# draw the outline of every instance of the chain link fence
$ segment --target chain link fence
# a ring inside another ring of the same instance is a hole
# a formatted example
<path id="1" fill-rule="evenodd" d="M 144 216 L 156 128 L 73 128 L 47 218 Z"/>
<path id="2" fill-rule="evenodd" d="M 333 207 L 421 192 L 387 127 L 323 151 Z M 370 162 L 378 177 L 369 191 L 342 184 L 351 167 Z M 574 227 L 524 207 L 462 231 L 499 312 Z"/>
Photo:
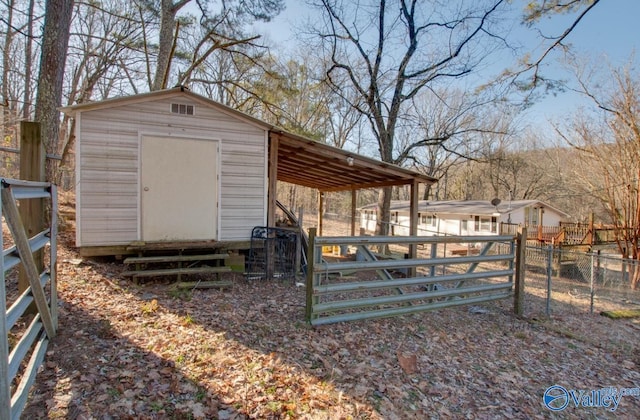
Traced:
<path id="1" fill-rule="evenodd" d="M 599 251 L 591 252 L 568 251 L 551 247 L 537 247 L 527 246 L 525 262 L 526 262 L 525 286 L 527 294 L 526 311 L 530 314 L 543 313 L 548 316 L 554 314 L 558 315 L 569 312 L 598 313 L 604 311 L 632 309 L 640 309 L 640 290 L 632 290 L 631 283 L 632 275 L 638 267 L 638 260 L 625 259 Z"/>
<path id="2" fill-rule="evenodd" d="M 525 288 L 527 293 L 525 303 L 525 314 L 529 316 L 546 315 L 555 315 L 560 316 L 564 313 L 599 313 L 603 311 L 631 309 L 640 309 L 640 289 L 635 290 L 631 289 L 631 279 L 640 262 L 630 259 L 624 260 L 611 249 L 604 249 L 594 252 L 553 248 L 549 246 L 540 246 L 528 245 L 526 252 Z M 350 235 L 350 218 L 330 217 L 325 219 L 324 236 Z M 446 249 L 438 251 L 438 255 L 455 253 L 460 247 L 449 245 Z M 314 215 L 305 219 L 308 225 L 312 226 L 318 218 Z M 496 252 L 506 252 L 496 243 Z"/>

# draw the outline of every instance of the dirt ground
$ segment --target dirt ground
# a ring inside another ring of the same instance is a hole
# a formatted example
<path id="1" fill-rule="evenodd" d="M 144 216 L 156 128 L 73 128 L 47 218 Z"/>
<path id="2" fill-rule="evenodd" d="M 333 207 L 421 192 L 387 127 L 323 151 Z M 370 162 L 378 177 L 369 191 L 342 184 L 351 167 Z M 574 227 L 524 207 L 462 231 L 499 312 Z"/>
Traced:
<path id="1" fill-rule="evenodd" d="M 638 390 L 640 383 L 639 319 L 614 320 L 594 314 L 556 311 L 551 319 L 533 314 L 521 319 L 513 315 L 511 300 L 477 306 L 453 308 L 404 317 L 339 324 L 313 328 L 304 322 L 305 290 L 291 281 L 248 281 L 238 274 L 232 274 L 233 288 L 175 292 L 167 281 L 136 285 L 121 276 L 123 264 L 111 259 L 81 260 L 72 245 L 73 232 L 67 230 L 60 236 L 58 269 L 60 306 L 58 335 L 51 342 L 22 418 L 28 419 L 217 419 L 389 419 L 462 418 L 476 419 L 517 418 L 640 418 L 640 395 L 623 396 L 617 408 L 576 406 L 571 400 L 567 408 L 555 414 L 543 405 L 543 395 L 549 386 L 560 385 L 584 397 L 579 401 L 587 404 L 592 391 L 608 388 Z"/>

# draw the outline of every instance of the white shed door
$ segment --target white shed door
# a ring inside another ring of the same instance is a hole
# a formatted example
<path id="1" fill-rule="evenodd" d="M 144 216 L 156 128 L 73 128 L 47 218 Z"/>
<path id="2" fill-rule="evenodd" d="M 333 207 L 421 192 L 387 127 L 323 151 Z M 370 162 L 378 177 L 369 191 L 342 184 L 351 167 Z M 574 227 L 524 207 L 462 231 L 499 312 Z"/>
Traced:
<path id="1" fill-rule="evenodd" d="M 217 239 L 217 211 L 218 181 L 217 154 L 218 142 L 169 137 L 143 136 L 141 148 L 141 219 L 142 241 L 180 241 Z"/>

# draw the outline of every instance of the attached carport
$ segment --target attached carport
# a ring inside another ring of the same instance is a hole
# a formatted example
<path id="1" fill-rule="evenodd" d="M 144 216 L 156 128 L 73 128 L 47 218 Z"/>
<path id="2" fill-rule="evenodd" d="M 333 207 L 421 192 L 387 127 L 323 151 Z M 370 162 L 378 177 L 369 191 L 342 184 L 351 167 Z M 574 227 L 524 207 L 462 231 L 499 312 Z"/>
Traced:
<path id="1" fill-rule="evenodd" d="M 410 232 L 413 236 L 417 235 L 418 215 L 419 184 L 434 184 L 436 179 L 413 171 L 337 148 L 283 131 L 271 130 L 269 141 L 269 183 L 268 226 L 275 226 L 276 198 L 276 182 L 281 181 L 316 189 L 321 195 L 327 192 L 352 191 L 351 216 L 351 235 L 355 237 L 356 207 L 356 192 L 361 189 L 378 188 L 403 185 L 410 185 Z M 319 235 L 322 231 L 322 200 L 319 200 Z"/>

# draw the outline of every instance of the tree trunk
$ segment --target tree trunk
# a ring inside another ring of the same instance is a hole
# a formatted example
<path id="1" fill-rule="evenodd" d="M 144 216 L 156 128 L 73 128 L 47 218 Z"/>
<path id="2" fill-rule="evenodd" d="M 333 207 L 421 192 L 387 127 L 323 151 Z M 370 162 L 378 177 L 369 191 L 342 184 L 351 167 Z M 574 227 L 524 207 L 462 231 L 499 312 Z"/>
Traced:
<path id="1" fill-rule="evenodd" d="M 638 290 L 638 289 L 640 285 L 640 259 L 636 259 L 633 268 L 632 272 L 631 285 L 631 289 L 634 290 Z"/>
<path id="2" fill-rule="evenodd" d="M 378 198 L 378 209 L 376 223 L 376 235 L 385 236 L 389 235 L 390 211 L 390 207 L 392 195 L 392 187 L 386 187 L 381 189 Z M 378 141 L 379 143 L 380 156 L 382 161 L 392 163 L 393 161 L 393 134 L 388 131 L 384 130 L 384 124 L 380 121 L 378 125 L 380 133 Z"/>
<path id="3" fill-rule="evenodd" d="M 12 66 L 10 65 L 11 57 L 10 53 L 12 48 L 13 38 L 14 33 L 13 28 L 14 24 L 13 19 L 13 12 L 15 5 L 13 0 L 7 6 L 8 13 L 7 11 L 6 20 L 7 26 L 4 43 L 2 58 L 2 79 L 0 80 L 2 100 L 2 128 L 4 136 L 5 136 L 10 132 L 9 127 L 13 126 L 14 122 L 11 114 L 11 110 L 14 105 L 9 97 L 9 76 Z"/>
<path id="4" fill-rule="evenodd" d="M 74 2 L 73 0 L 48 0 L 46 5 L 39 78 L 35 112 L 35 118 L 41 125 L 41 131 L 44 144 L 47 153 L 56 154 L 59 142 L 58 137 L 60 121 L 58 108 L 61 104 L 64 71 Z M 56 166 L 50 159 L 47 163 L 47 180 L 55 180 Z"/>
<path id="5" fill-rule="evenodd" d="M 24 77 L 25 81 L 23 113 L 23 120 L 29 120 L 31 117 L 32 91 L 32 84 L 31 84 L 33 60 L 32 59 L 33 34 L 34 16 L 35 0 L 29 0 L 28 17 L 27 36 L 25 42 L 25 73 Z"/>
<path id="6" fill-rule="evenodd" d="M 390 208 L 392 188 L 390 187 L 384 187 L 380 192 L 378 198 L 378 203 L 377 226 L 377 235 L 385 236 L 389 234 L 390 212 Z"/>
<path id="7" fill-rule="evenodd" d="M 173 0 L 161 0 L 161 17 L 159 39 L 157 65 L 151 89 L 153 91 L 165 89 L 167 83 L 171 60 L 172 48 L 174 41 L 174 30 L 176 23 L 177 8 L 173 5 Z"/>
<path id="8" fill-rule="evenodd" d="M 390 225 L 390 207 L 392 192 L 392 187 L 386 187 L 381 189 L 378 195 L 378 206 L 376 218 L 376 235 L 383 236 L 388 236 L 390 231 L 389 227 Z M 388 254 L 388 246 L 380 245 L 377 251 L 383 254 Z"/>

